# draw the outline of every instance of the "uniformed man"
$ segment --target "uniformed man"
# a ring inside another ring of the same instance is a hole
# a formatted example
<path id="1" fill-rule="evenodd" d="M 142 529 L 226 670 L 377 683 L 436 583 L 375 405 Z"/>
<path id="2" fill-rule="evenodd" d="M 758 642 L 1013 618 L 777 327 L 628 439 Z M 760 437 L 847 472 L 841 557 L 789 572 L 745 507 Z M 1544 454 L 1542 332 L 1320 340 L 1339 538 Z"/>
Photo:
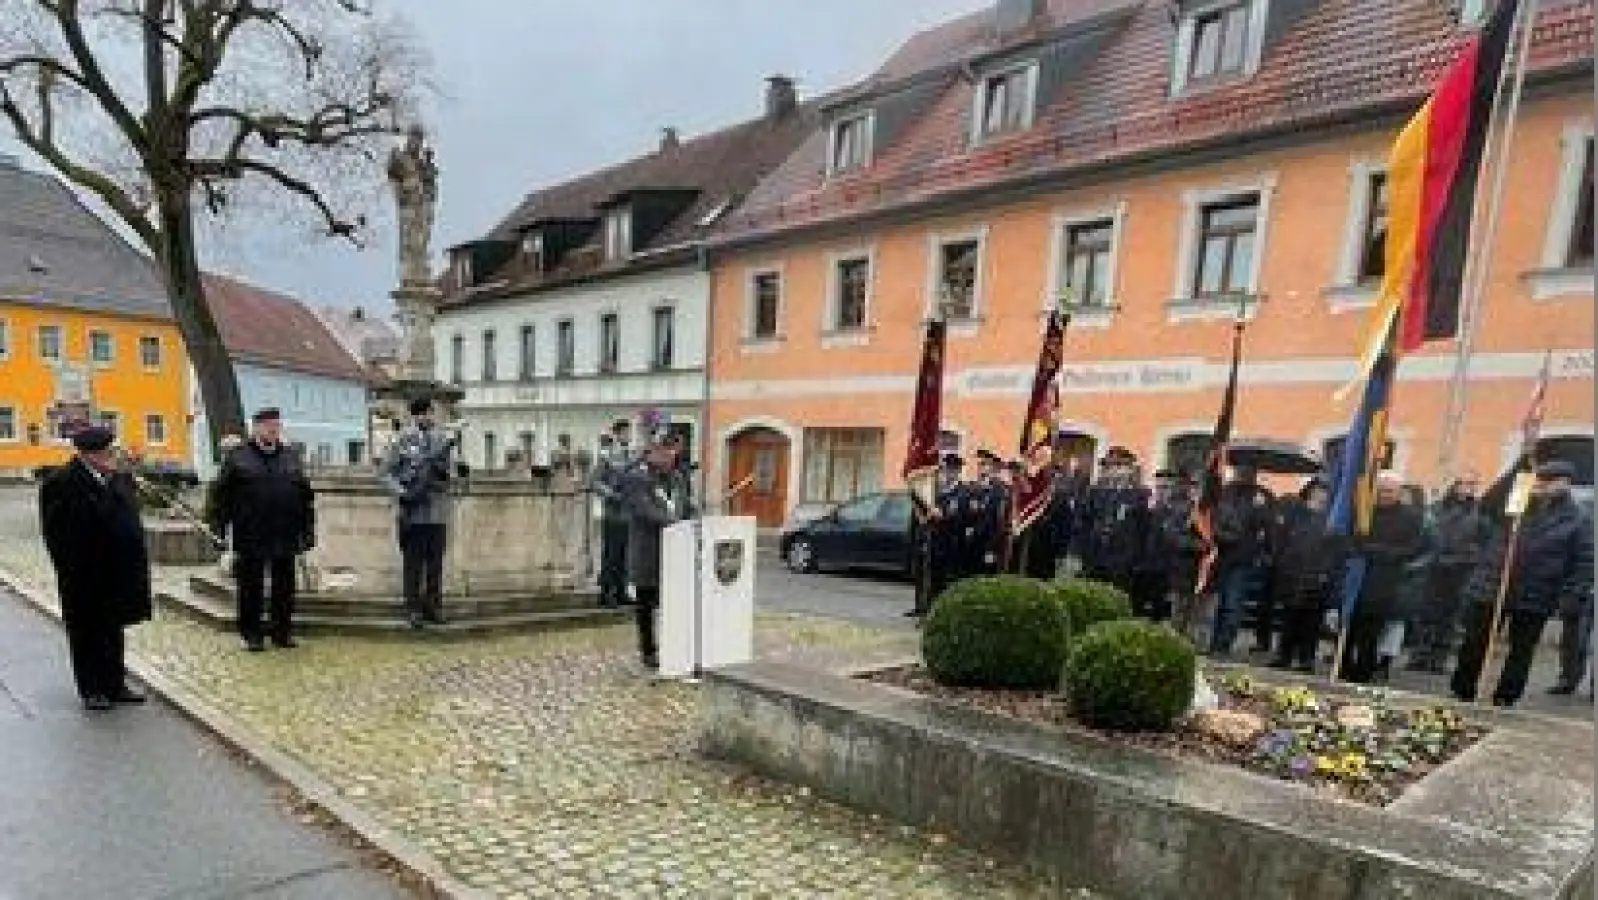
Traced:
<path id="1" fill-rule="evenodd" d="M 1149 493 L 1141 486 L 1137 458 L 1124 447 L 1112 447 L 1101 463 L 1101 478 L 1090 490 L 1084 506 L 1078 544 L 1084 575 L 1088 579 L 1113 584 L 1132 595 L 1137 588 L 1136 577 L 1150 520 Z"/>
<path id="2" fill-rule="evenodd" d="M 628 510 L 621 494 L 622 480 L 632 461 L 627 437 L 630 426 L 624 421 L 614 424 L 611 432 L 600 435 L 600 450 L 596 464 L 589 476 L 589 488 L 601 501 L 601 558 L 599 588 L 601 606 L 608 608 L 619 607 L 628 601 L 627 578 Z"/>
<path id="3" fill-rule="evenodd" d="M 914 606 L 907 615 L 918 618 L 929 612 L 934 601 L 947 587 L 966 574 L 961 565 L 963 559 L 962 542 L 964 531 L 965 486 L 959 480 L 965 461 L 955 453 L 942 456 L 936 495 L 936 504 L 931 520 L 919 525 L 917 530 L 918 552 L 918 564 L 927 566 L 924 579 L 919 569 Z"/>
<path id="4" fill-rule="evenodd" d="M 968 575 L 992 575 L 998 573 L 1005 544 L 1005 535 L 1009 501 L 1009 484 L 1004 480 L 1002 460 L 990 450 L 978 450 L 978 476 L 967 492 L 966 569 Z"/>
<path id="5" fill-rule="evenodd" d="M 102 427 L 86 427 L 71 435 L 77 456 L 45 478 L 39 494 L 42 535 L 57 578 L 61 613 L 69 643 L 72 670 L 80 698 L 89 711 L 107 711 L 117 704 L 143 703 L 145 698 L 125 683 L 123 629 L 152 616 L 150 565 L 132 476 L 117 470 L 111 450 L 114 434 Z"/>
<path id="6" fill-rule="evenodd" d="M 1190 515 L 1190 505 L 1186 503 L 1179 472 L 1162 468 L 1155 472 L 1153 490 L 1148 499 L 1150 528 L 1145 532 L 1144 550 L 1137 566 L 1135 591 L 1132 597 L 1134 610 L 1139 615 L 1156 622 L 1166 620 L 1172 613 L 1169 591 L 1173 565 L 1176 561 L 1172 539 L 1175 535 L 1166 531 L 1167 520 L 1179 515 Z"/>

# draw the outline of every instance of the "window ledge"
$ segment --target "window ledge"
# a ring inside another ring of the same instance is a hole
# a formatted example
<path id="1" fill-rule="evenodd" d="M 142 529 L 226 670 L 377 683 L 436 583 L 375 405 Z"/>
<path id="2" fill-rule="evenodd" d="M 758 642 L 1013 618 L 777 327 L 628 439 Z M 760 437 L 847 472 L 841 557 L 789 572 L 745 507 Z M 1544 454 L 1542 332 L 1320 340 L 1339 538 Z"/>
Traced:
<path id="1" fill-rule="evenodd" d="M 1593 296 L 1595 284 L 1593 268 L 1570 268 L 1535 269 L 1523 273 L 1521 279 L 1529 286 L 1533 300 L 1542 301 L 1577 296 Z"/>
<path id="2" fill-rule="evenodd" d="M 1241 301 L 1244 322 L 1256 319 L 1262 297 L 1255 295 L 1243 300 L 1237 297 L 1224 297 L 1220 298 L 1196 297 L 1174 298 L 1166 302 L 1167 321 L 1171 323 L 1194 321 L 1232 321 L 1237 317 Z"/>
<path id="3" fill-rule="evenodd" d="M 1379 292 L 1379 285 L 1367 282 L 1331 286 L 1323 289 L 1322 296 L 1327 302 L 1329 308 L 1334 314 L 1368 309 L 1374 306 Z"/>
<path id="4" fill-rule="evenodd" d="M 1069 328 L 1103 329 L 1108 328 L 1114 323 L 1119 307 L 1117 301 L 1112 298 L 1101 304 L 1068 305 L 1061 307 L 1061 312 L 1070 318 Z M 1048 317 L 1046 312 L 1042 317 L 1045 327 Z"/>
<path id="5" fill-rule="evenodd" d="M 756 354 L 776 352 L 782 348 L 786 341 L 786 335 L 778 334 L 768 337 L 744 337 L 740 343 L 740 352 L 744 354 Z"/>
<path id="6" fill-rule="evenodd" d="M 966 338 L 975 337 L 985 321 L 983 317 L 976 316 L 966 316 L 964 317 L 952 317 L 947 320 L 947 334 L 952 337 Z"/>
<path id="7" fill-rule="evenodd" d="M 822 349 L 828 349 L 848 347 L 862 347 L 868 345 L 870 340 L 871 325 L 858 328 L 829 330 L 822 333 Z"/>

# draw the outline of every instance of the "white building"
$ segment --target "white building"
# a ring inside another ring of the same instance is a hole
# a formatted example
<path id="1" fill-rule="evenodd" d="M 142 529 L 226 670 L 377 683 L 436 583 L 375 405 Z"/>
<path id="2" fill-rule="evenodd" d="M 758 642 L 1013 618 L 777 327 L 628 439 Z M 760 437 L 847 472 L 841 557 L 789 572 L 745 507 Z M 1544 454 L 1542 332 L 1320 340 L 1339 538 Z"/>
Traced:
<path id="1" fill-rule="evenodd" d="M 438 378 L 465 390 L 459 413 L 468 426 L 463 439 L 467 462 L 494 470 L 516 456 L 546 466 L 566 436 L 573 450 L 595 450 L 599 435 L 618 421 L 636 422 L 643 410 L 652 410 L 686 437 L 693 458 L 701 456 L 710 282 L 701 248 L 716 224 L 817 126 L 811 107 L 798 105 L 792 81 L 780 77 L 769 79 L 763 117 L 686 141 L 667 128 L 656 152 L 535 192 L 484 238 L 451 248 L 444 300 L 434 328 Z"/>

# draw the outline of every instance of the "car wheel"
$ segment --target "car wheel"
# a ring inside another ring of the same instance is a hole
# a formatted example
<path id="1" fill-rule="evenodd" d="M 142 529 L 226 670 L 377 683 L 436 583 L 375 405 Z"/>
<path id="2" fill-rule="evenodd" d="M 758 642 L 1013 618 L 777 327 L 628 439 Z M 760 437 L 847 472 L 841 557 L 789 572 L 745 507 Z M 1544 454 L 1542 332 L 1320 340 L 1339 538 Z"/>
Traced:
<path id="1" fill-rule="evenodd" d="M 791 571 L 802 573 L 814 572 L 818 567 L 813 545 L 808 539 L 803 537 L 794 539 L 789 547 L 786 560 Z"/>

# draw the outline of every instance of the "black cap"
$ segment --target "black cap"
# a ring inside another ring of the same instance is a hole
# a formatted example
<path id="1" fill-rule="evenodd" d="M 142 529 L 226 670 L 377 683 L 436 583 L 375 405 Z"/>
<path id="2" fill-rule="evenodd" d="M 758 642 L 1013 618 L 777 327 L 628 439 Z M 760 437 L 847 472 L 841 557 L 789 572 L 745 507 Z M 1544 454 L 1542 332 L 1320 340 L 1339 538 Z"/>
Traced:
<path id="1" fill-rule="evenodd" d="M 1011 460 L 1005 463 L 1005 467 L 1010 470 L 1018 472 L 1025 471 L 1025 466 L 1020 460 Z"/>
<path id="2" fill-rule="evenodd" d="M 943 466 L 950 468 L 963 468 L 965 464 L 964 458 L 957 454 L 952 453 L 943 455 L 941 461 Z"/>
<path id="3" fill-rule="evenodd" d="M 259 423 L 269 421 L 281 420 L 281 412 L 279 408 L 273 407 L 263 407 L 255 412 L 252 417 L 252 422 Z"/>
<path id="4" fill-rule="evenodd" d="M 988 449 L 984 448 L 977 451 L 976 456 L 979 460 L 989 462 L 997 463 L 1001 461 L 997 454 Z"/>
<path id="5" fill-rule="evenodd" d="M 114 441 L 115 436 L 111 430 L 99 426 L 89 425 L 74 432 L 70 438 L 77 450 L 87 453 L 101 452 L 109 448 Z"/>
<path id="6" fill-rule="evenodd" d="M 412 400 L 409 404 L 409 413 L 413 416 L 420 416 L 428 414 L 432 410 L 432 405 L 431 401 L 423 398 L 418 398 Z"/>
<path id="7" fill-rule="evenodd" d="M 1575 466 L 1570 462 L 1562 460 L 1554 460 L 1539 465 L 1536 470 L 1536 476 L 1538 480 L 1573 480 L 1576 475 Z"/>

